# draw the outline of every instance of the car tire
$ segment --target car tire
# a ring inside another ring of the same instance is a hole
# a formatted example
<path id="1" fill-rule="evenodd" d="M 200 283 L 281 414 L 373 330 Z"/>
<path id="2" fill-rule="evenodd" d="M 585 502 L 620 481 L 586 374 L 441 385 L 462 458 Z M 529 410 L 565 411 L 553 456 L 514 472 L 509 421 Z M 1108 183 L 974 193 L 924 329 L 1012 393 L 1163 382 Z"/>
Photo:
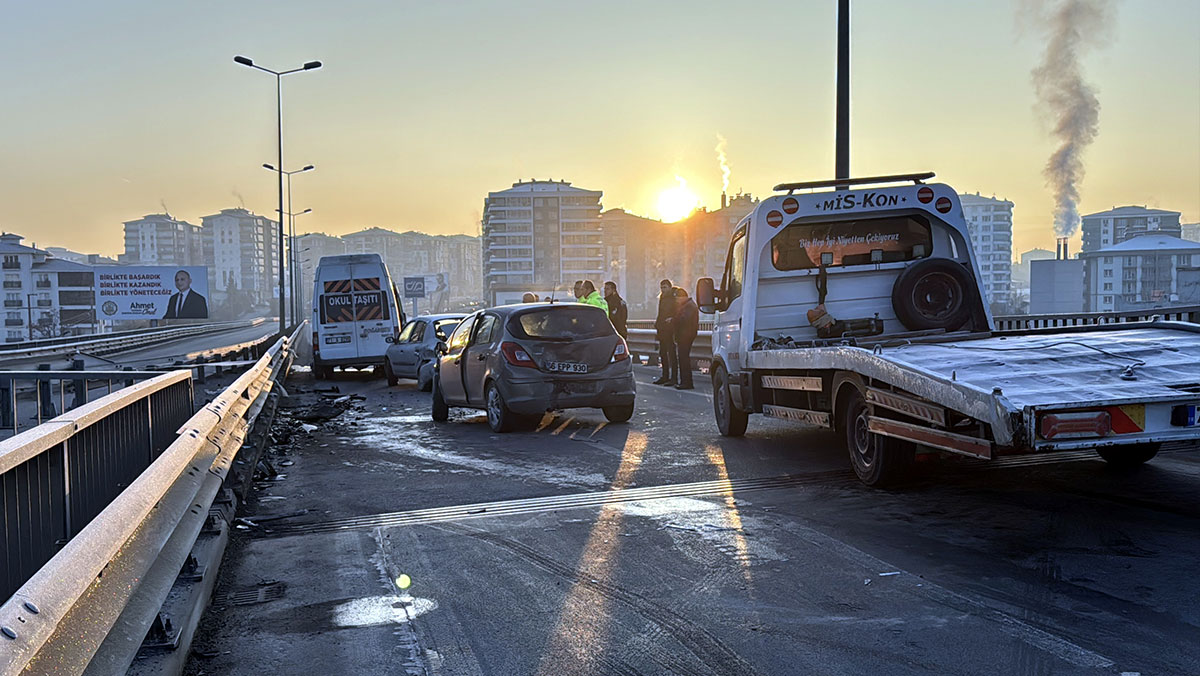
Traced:
<path id="1" fill-rule="evenodd" d="M 909 331 L 942 329 L 950 333 L 961 328 L 971 319 L 978 295 L 977 287 L 970 272 L 962 265 L 952 260 L 941 258 L 929 258 L 908 266 L 898 276 L 893 287 L 891 300 L 896 316 Z"/>
<path id="2" fill-rule="evenodd" d="M 869 409 L 862 395 L 857 389 L 853 389 L 844 409 L 843 427 L 847 449 L 850 455 L 851 465 L 859 479 L 868 486 L 883 487 L 896 484 L 906 478 L 913 462 L 915 449 L 912 444 L 870 432 L 868 428 Z"/>
<path id="3" fill-rule="evenodd" d="M 431 417 L 436 422 L 446 422 L 449 417 L 449 407 L 443 395 L 438 379 L 435 374 L 433 381 L 431 403 Z"/>
<path id="4" fill-rule="evenodd" d="M 417 379 L 418 391 L 427 392 L 431 391 L 434 378 L 433 373 L 432 362 L 427 362 L 418 367 L 417 374 Z"/>
<path id="5" fill-rule="evenodd" d="M 399 378 L 395 374 L 390 362 L 388 360 L 384 365 L 384 374 L 386 378 L 388 386 L 397 386 Z"/>
<path id="6" fill-rule="evenodd" d="M 1110 467 L 1120 470 L 1127 470 L 1139 467 L 1156 456 L 1162 444 L 1154 443 L 1147 443 L 1128 446 L 1112 446 L 1096 449 L 1097 453 L 1107 462 Z"/>
<path id="7" fill-rule="evenodd" d="M 501 433 L 513 431 L 521 427 L 523 423 L 527 422 L 528 416 L 523 417 L 515 413 L 508 408 L 498 387 L 494 382 L 489 382 L 486 387 L 484 401 L 489 426 L 494 432 Z"/>
<path id="8" fill-rule="evenodd" d="M 612 423 L 623 423 L 627 422 L 631 419 L 634 412 L 634 403 L 626 405 L 603 406 L 602 410 L 607 420 Z"/>
<path id="9" fill-rule="evenodd" d="M 733 403 L 729 383 L 729 377 L 724 365 L 718 365 L 713 374 L 713 399 L 714 413 L 720 434 L 729 437 L 743 437 L 748 426 L 749 414 L 737 408 Z"/>

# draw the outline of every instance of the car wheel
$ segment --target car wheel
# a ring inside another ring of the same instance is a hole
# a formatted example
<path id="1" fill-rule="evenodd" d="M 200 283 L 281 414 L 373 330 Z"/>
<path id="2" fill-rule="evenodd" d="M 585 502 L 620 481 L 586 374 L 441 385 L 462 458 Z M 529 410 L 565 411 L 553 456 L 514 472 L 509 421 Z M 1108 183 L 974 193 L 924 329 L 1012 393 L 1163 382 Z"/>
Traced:
<path id="1" fill-rule="evenodd" d="M 384 365 L 384 372 L 388 386 L 396 386 L 398 383 L 398 378 L 395 374 L 390 362 L 391 361 L 386 361 Z"/>
<path id="2" fill-rule="evenodd" d="M 721 435 L 732 437 L 740 437 L 744 435 L 748 424 L 749 414 L 737 408 L 733 403 L 729 385 L 729 376 L 724 366 L 718 365 L 713 375 L 713 401 L 715 418 Z"/>
<path id="3" fill-rule="evenodd" d="M 1161 444 L 1155 443 L 1147 443 L 1128 446 L 1113 446 L 1096 449 L 1097 453 L 1114 469 L 1126 470 L 1138 467 L 1152 459 L 1157 455 Z"/>
<path id="4" fill-rule="evenodd" d="M 436 377 L 433 379 L 431 403 L 431 416 L 434 421 L 439 422 L 444 422 L 448 420 L 449 414 L 449 407 L 444 398 L 438 379 Z"/>
<path id="5" fill-rule="evenodd" d="M 418 376 L 417 380 L 419 391 L 426 392 L 431 391 L 433 379 L 433 371 L 432 362 L 426 362 L 419 367 L 417 372 Z"/>
<path id="6" fill-rule="evenodd" d="M 911 444 L 870 432 L 868 426 L 869 410 L 861 393 L 854 388 L 846 405 L 843 426 L 853 469 L 860 480 L 867 485 L 880 487 L 895 484 L 906 476 L 914 458 L 915 450 Z"/>
<path id="7" fill-rule="evenodd" d="M 523 420 L 521 416 L 512 412 L 507 406 L 499 389 L 495 383 L 488 383 L 485 395 L 485 406 L 489 427 L 495 432 L 500 433 L 513 431 L 518 428 Z"/>
<path id="8" fill-rule="evenodd" d="M 607 420 L 613 423 L 624 423 L 631 419 L 634 412 L 634 403 L 626 405 L 620 405 L 603 407 L 602 410 Z"/>

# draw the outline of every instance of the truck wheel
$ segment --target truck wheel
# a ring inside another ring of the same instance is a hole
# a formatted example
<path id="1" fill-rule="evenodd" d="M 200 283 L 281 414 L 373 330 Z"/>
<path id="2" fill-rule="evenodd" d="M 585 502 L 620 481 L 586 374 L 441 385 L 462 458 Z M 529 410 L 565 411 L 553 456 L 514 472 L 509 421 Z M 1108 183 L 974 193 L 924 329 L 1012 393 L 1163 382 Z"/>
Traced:
<path id="1" fill-rule="evenodd" d="M 748 424 L 749 414 L 737 408 L 733 403 L 729 383 L 729 376 L 724 366 L 718 364 L 713 375 L 713 397 L 714 415 L 721 435 L 732 437 L 740 437 L 744 435 Z"/>
<path id="2" fill-rule="evenodd" d="M 910 444 L 870 432 L 868 428 L 869 410 L 861 393 L 854 388 L 846 405 L 843 426 L 852 466 L 859 479 L 867 485 L 880 487 L 894 484 L 904 478 L 914 458 L 914 447 Z"/>
<path id="3" fill-rule="evenodd" d="M 971 317 L 973 310 L 972 306 L 978 295 L 975 283 L 970 273 L 961 264 L 948 259 L 930 258 L 906 267 L 897 278 L 892 290 L 892 303 L 896 316 L 905 327 L 912 331 L 942 329 L 948 332 L 960 329 Z"/>
<path id="4" fill-rule="evenodd" d="M 624 423 L 630 420 L 634 412 L 634 404 L 609 406 L 601 408 L 607 420 L 612 423 Z"/>
<path id="5" fill-rule="evenodd" d="M 396 386 L 398 383 L 398 378 L 395 374 L 389 360 L 389 362 L 384 363 L 384 372 L 388 386 Z"/>
<path id="6" fill-rule="evenodd" d="M 449 414 L 449 407 L 443 396 L 438 378 L 436 376 L 433 380 L 431 403 L 431 416 L 433 421 L 440 422 L 444 422 L 448 420 Z"/>
<path id="7" fill-rule="evenodd" d="M 1128 446 L 1113 446 L 1096 449 L 1098 454 L 1114 469 L 1131 469 L 1137 467 L 1154 458 L 1160 449 L 1161 444 L 1155 443 L 1147 443 Z"/>
<path id="8" fill-rule="evenodd" d="M 495 383 L 488 383 L 485 395 L 485 403 L 487 418 L 489 426 L 494 432 L 501 433 L 513 431 L 519 428 L 526 420 L 509 409 L 504 401 L 503 396 Z"/>

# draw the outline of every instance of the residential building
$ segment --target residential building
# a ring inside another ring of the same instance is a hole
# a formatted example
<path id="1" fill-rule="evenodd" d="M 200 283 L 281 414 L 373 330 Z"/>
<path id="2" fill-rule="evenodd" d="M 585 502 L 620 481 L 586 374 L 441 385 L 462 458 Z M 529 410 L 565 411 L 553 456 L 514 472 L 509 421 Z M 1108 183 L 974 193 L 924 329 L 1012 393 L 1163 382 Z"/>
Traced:
<path id="1" fill-rule="evenodd" d="M 652 318 L 656 312 L 659 281 L 679 272 L 681 259 L 677 248 L 673 248 L 671 238 L 666 236 L 675 225 L 636 215 L 617 208 L 601 213 L 602 240 L 604 244 L 606 267 L 604 281 L 613 280 L 627 303 L 631 318 Z"/>
<path id="2" fill-rule="evenodd" d="M 52 257 L 47 251 L 22 244 L 23 236 L 4 232 L 0 237 L 0 271 L 3 275 L 4 342 L 18 342 L 35 339 L 92 333 L 98 330 L 95 314 L 95 280 L 92 266 Z"/>
<path id="3" fill-rule="evenodd" d="M 1038 314 L 1079 313 L 1083 310 L 1084 302 L 1083 259 L 1030 260 L 1030 269 L 1031 279 L 1029 301 L 1029 314 Z"/>
<path id="4" fill-rule="evenodd" d="M 1084 252 L 1079 256 L 1084 262 L 1085 310 L 1091 312 L 1140 310 L 1173 305 L 1186 304 L 1180 297 L 1180 277 L 1184 277 L 1185 296 L 1191 296 L 1190 286 L 1194 277 L 1192 270 L 1200 266 L 1200 244 L 1164 234 L 1144 234 L 1096 251 Z"/>
<path id="5" fill-rule="evenodd" d="M 1148 208 L 1144 206 L 1122 206 L 1106 211 L 1082 216 L 1082 252 L 1092 252 L 1121 243 L 1143 234 L 1160 234 L 1178 238 L 1182 235 L 1179 212 Z"/>
<path id="6" fill-rule="evenodd" d="M 1200 223 L 1193 223 L 1189 224 L 1181 224 L 1181 238 L 1189 241 L 1200 242 Z"/>
<path id="7" fill-rule="evenodd" d="M 1051 260 L 1055 258 L 1055 253 L 1046 249 L 1037 248 L 1021 253 L 1019 262 L 1012 265 L 1011 270 L 1012 283 L 1014 288 L 1018 287 L 1028 289 L 1030 282 L 1030 262 L 1034 260 Z"/>
<path id="8" fill-rule="evenodd" d="M 978 193 L 959 195 L 972 244 L 980 269 L 982 285 L 989 303 L 995 312 L 1003 312 L 1009 310 L 1012 281 L 1012 216 L 1014 203 L 1008 200 L 982 196 Z"/>
<path id="9" fill-rule="evenodd" d="M 124 222 L 124 254 L 120 256 L 120 262 L 126 264 L 184 266 L 207 265 L 201 227 L 172 217 L 168 214 L 149 214 L 140 219 Z"/>
<path id="10" fill-rule="evenodd" d="M 341 255 L 347 253 L 347 243 L 342 238 L 322 233 L 306 233 L 295 237 L 293 245 L 299 258 L 300 286 L 300 296 L 302 300 L 303 315 L 307 316 L 312 310 L 313 285 L 315 278 L 315 271 L 320 259 L 326 256 Z"/>
<path id="11" fill-rule="evenodd" d="M 254 214 L 243 208 L 222 209 L 219 213 L 202 217 L 203 244 L 209 269 L 209 287 L 211 296 L 219 303 L 229 298 L 231 292 L 247 293 L 253 304 L 270 304 L 278 295 L 278 259 L 279 245 L 276 221 Z M 206 262 L 196 262 L 200 266 Z"/>
<path id="12" fill-rule="evenodd" d="M 499 292 L 565 289 L 580 279 L 600 280 L 606 272 L 600 217 L 602 192 L 578 188 L 565 181 L 532 180 L 514 183 L 510 189 L 489 193 L 484 203 L 482 234 L 484 297 L 487 302 L 494 303 Z"/>
<path id="13" fill-rule="evenodd" d="M 61 247 L 48 246 L 50 247 L 45 247 L 45 251 L 54 258 L 89 265 L 113 265 L 118 264 L 119 260 L 99 254 L 86 254 L 77 252 Z"/>

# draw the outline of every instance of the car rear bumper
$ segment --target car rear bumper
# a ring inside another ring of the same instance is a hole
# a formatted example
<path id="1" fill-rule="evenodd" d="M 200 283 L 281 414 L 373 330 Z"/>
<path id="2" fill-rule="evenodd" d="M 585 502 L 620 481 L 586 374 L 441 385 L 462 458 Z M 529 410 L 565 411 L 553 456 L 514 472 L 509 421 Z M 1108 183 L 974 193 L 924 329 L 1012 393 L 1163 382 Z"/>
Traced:
<path id="1" fill-rule="evenodd" d="M 502 382 L 501 391 L 509 408 L 518 414 L 538 414 L 553 410 L 586 407 L 598 408 L 612 406 L 633 405 L 636 394 L 636 387 L 632 372 L 618 376 L 607 378 L 581 379 L 577 378 L 547 379 L 525 382 Z"/>

